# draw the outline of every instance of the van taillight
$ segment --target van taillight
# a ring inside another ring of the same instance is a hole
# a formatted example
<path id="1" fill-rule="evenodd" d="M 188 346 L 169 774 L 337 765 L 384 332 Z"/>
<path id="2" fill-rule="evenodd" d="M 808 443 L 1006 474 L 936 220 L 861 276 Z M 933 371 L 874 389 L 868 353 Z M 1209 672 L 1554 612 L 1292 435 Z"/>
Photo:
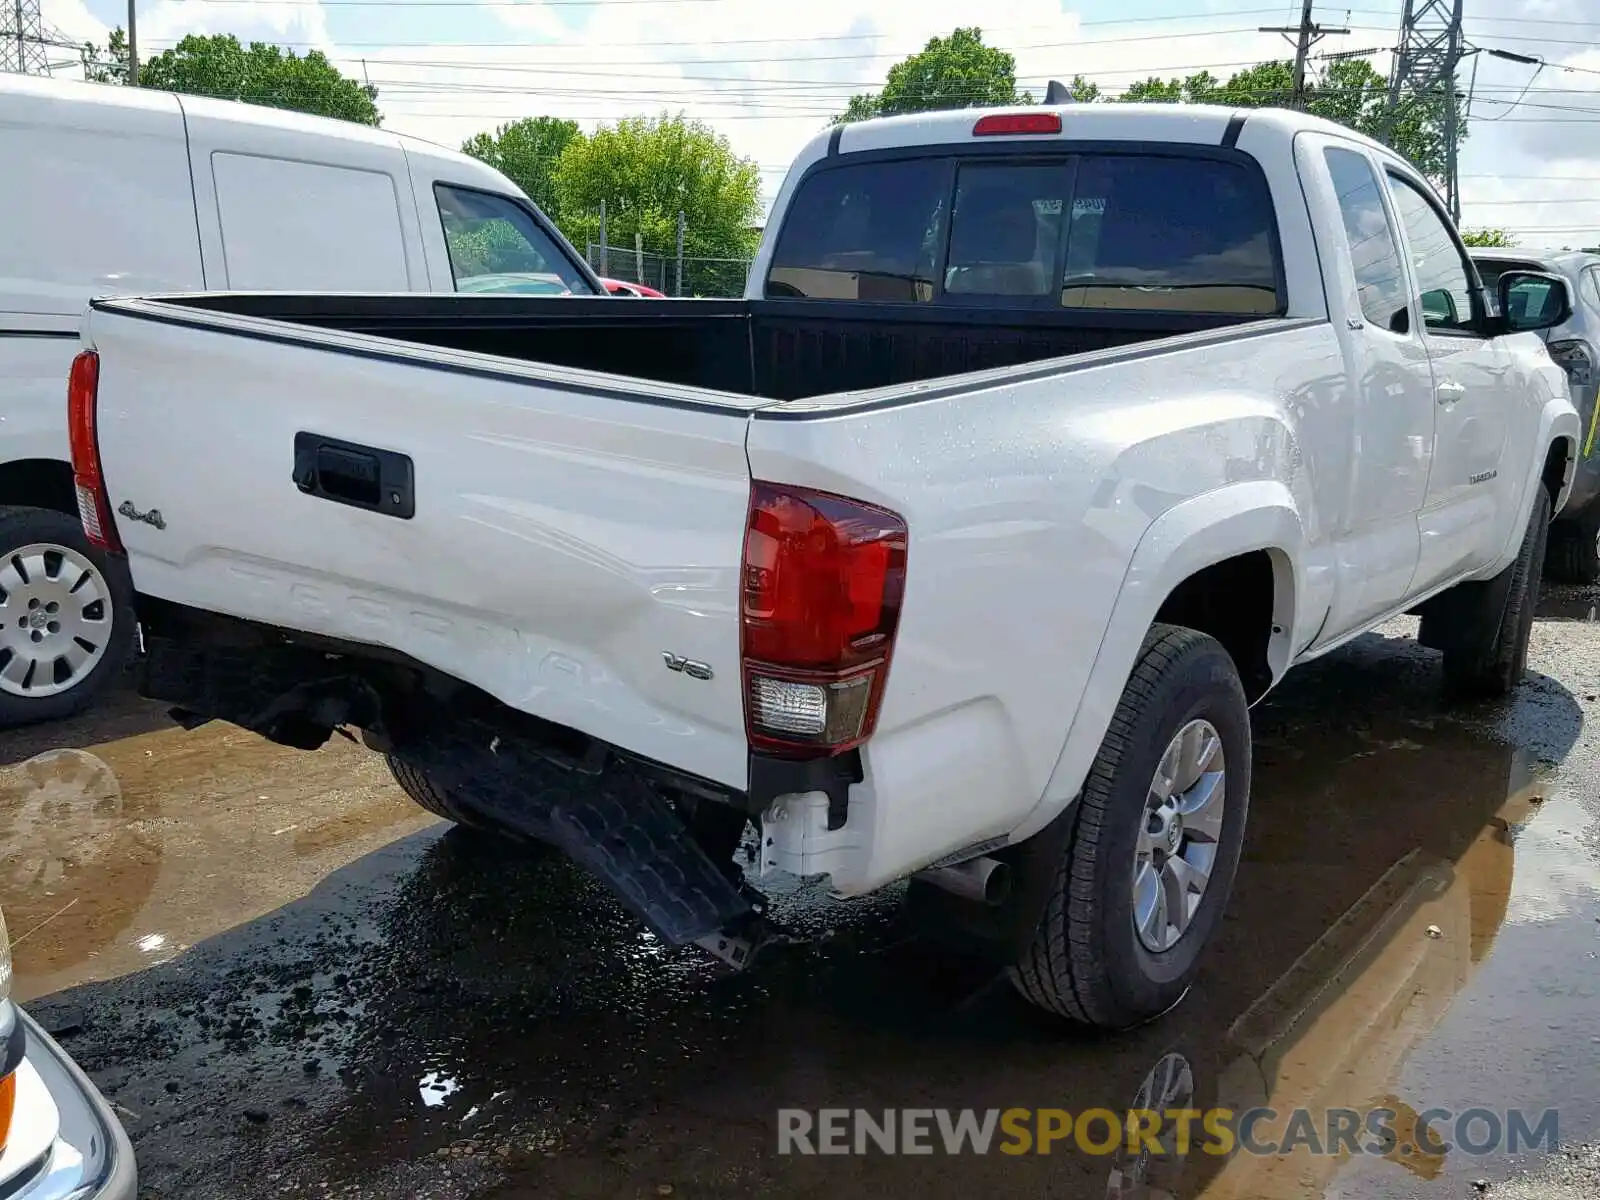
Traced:
<path id="1" fill-rule="evenodd" d="M 886 510 L 827 493 L 757 481 L 753 482 L 742 564 L 741 628 L 746 730 L 751 748 L 791 757 L 821 757 L 839 753 L 865 741 L 874 729 L 893 649 L 905 579 L 907 528 L 902 518 Z"/>
<path id="2" fill-rule="evenodd" d="M 99 370 L 98 354 L 94 351 L 82 351 L 74 359 L 70 370 L 68 393 L 68 418 L 70 450 L 80 517 L 86 536 L 91 543 L 109 551 L 120 552 L 122 548 L 111 512 L 100 460 L 96 428 L 96 416 Z"/>

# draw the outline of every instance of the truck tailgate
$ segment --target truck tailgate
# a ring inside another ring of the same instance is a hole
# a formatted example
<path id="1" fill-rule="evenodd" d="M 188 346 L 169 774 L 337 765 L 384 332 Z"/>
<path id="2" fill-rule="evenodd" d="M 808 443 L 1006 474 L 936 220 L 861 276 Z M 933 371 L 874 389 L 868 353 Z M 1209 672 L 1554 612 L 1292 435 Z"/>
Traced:
<path id="1" fill-rule="evenodd" d="M 737 586 L 750 487 L 744 437 L 754 399 L 656 383 L 639 392 L 621 391 L 612 377 L 142 302 L 97 305 L 85 338 L 100 353 L 99 440 L 110 499 L 138 591 L 165 600 L 348 641 L 385 646 L 442 669 L 519 709 L 732 787 L 746 786 L 747 768 L 740 688 Z M 375 510 L 304 491 L 296 483 L 298 438 L 302 470 L 319 464 L 317 488 L 376 503 Z M 388 452 L 380 480 L 367 477 L 368 451 Z M 414 484 L 405 495 L 406 459 Z"/>

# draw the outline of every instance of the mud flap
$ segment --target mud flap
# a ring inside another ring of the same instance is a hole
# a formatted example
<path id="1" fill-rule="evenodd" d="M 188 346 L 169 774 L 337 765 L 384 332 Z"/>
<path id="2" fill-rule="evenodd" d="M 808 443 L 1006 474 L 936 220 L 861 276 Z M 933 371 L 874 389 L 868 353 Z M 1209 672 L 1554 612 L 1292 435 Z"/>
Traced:
<path id="1" fill-rule="evenodd" d="M 759 938 L 745 937 L 744 929 L 757 915 L 747 895 L 703 851 L 668 801 L 623 760 L 611 755 L 587 767 L 560 765 L 484 728 L 480 746 L 434 738 L 421 745 L 398 745 L 394 752 L 423 770 L 438 784 L 467 799 L 476 817 L 557 847 L 604 882 L 620 901 L 670 945 L 697 943 L 733 965 L 743 966 Z"/>
<path id="2" fill-rule="evenodd" d="M 1487 580 L 1457 584 L 1413 610 L 1422 618 L 1416 641 L 1422 646 L 1443 652 L 1459 652 L 1492 642 L 1503 618 L 1516 566 L 1514 562 L 1499 574 Z"/>

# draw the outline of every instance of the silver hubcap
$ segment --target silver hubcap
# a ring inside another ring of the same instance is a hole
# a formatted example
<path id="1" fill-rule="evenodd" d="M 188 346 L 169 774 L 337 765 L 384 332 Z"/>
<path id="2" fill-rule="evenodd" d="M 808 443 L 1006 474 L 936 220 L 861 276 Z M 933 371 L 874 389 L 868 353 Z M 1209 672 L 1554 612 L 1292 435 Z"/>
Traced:
<path id="1" fill-rule="evenodd" d="M 1209 722 L 1195 719 L 1182 728 L 1169 744 L 1158 767 L 1148 793 L 1143 825 L 1137 839 L 1133 872 L 1133 924 L 1142 944 L 1153 953 L 1169 950 L 1183 937 L 1200 905 L 1212 873 L 1222 829 L 1226 795 L 1226 764 L 1219 734 Z"/>
<path id="2" fill-rule="evenodd" d="M 32 543 L 0 560 L 0 693 L 29 698 L 44 698 L 69 690 L 89 674 L 102 659 L 111 637 L 113 614 L 108 585 L 102 575 L 86 557 L 70 547 Z"/>

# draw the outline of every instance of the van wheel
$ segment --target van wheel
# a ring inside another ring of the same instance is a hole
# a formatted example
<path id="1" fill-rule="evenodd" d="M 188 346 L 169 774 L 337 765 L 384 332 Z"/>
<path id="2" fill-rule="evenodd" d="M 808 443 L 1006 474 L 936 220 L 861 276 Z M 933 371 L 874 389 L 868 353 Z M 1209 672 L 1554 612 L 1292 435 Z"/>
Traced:
<path id="1" fill-rule="evenodd" d="M 106 554 L 88 542 L 76 517 L 43 508 L 0 507 L 0 727 L 64 718 L 83 710 L 117 677 L 131 646 L 135 624 L 132 583 L 124 559 Z"/>
<path id="2" fill-rule="evenodd" d="M 1443 647 L 1445 680 L 1450 691 L 1461 698 L 1494 698 L 1508 695 L 1525 675 L 1532 627 L 1539 596 L 1540 576 L 1550 528 L 1551 498 L 1544 487 L 1539 487 L 1519 554 L 1505 573 L 1510 579 L 1499 612 L 1481 611 L 1470 614 L 1471 620 L 1456 627 L 1454 640 Z M 1490 587 L 1481 592 L 1485 605 L 1497 589 Z"/>
<path id="3" fill-rule="evenodd" d="M 1600 512 L 1589 512 L 1575 519 L 1563 519 L 1549 527 L 1549 542 L 1544 562 L 1544 576 L 1552 581 L 1565 584 L 1586 585 L 1600 582 Z"/>
<path id="4" fill-rule="evenodd" d="M 1075 1021 L 1111 1029 L 1125 1028 L 1160 1015 L 1179 1001 L 1196 977 L 1202 951 L 1219 925 L 1233 884 L 1246 824 L 1251 772 L 1248 706 L 1234 662 L 1217 640 L 1191 629 L 1159 624 L 1151 628 L 1072 815 L 1066 850 L 1032 943 L 1010 975 L 1014 984 L 1033 1004 Z"/>
<path id="5" fill-rule="evenodd" d="M 426 811 L 465 828 L 474 830 L 483 828 L 469 814 L 469 810 L 458 802 L 450 791 L 435 784 L 428 774 L 392 754 L 385 756 L 394 779 L 406 794 Z"/>

